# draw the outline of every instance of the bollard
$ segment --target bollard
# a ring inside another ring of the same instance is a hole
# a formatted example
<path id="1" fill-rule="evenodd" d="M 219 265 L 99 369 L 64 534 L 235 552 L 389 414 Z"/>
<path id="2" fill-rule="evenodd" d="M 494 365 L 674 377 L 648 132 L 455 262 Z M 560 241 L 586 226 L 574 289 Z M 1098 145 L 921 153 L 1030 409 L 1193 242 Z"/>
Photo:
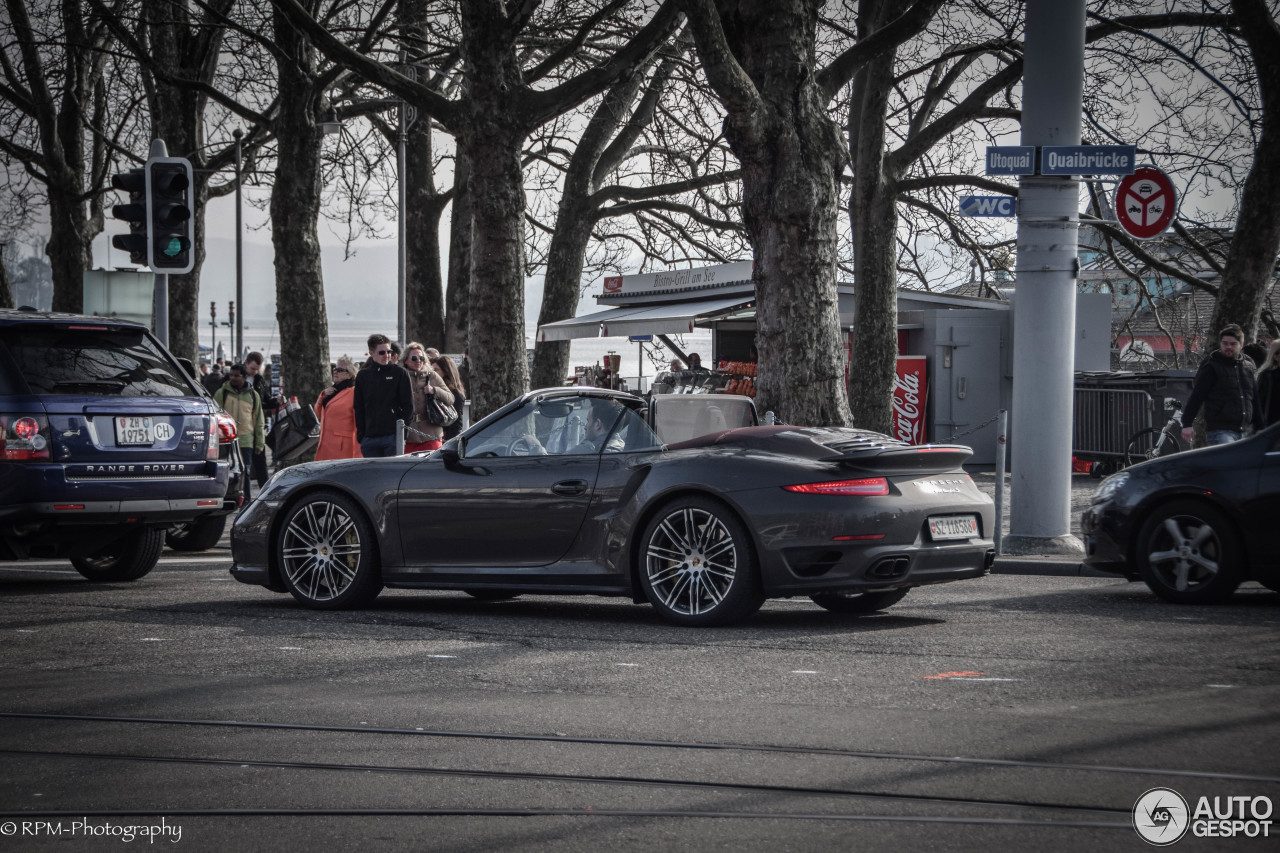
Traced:
<path id="1" fill-rule="evenodd" d="M 996 459 L 995 508 L 994 550 L 998 557 L 1001 553 L 1005 483 L 1006 439 L 1008 414 L 1007 410 L 1001 409 L 998 414 Z"/>
<path id="2" fill-rule="evenodd" d="M 404 455 L 405 451 L 405 439 L 406 425 L 402 418 L 396 421 L 395 442 L 395 455 Z"/>

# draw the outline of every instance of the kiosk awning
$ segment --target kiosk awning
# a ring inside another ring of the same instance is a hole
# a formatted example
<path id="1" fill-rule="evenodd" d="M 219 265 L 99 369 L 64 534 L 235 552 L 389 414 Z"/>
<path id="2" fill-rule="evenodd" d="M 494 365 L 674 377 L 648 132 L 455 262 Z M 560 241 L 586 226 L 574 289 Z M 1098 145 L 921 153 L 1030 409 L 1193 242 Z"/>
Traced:
<path id="1" fill-rule="evenodd" d="M 711 300 L 616 308 L 539 326 L 539 339 L 543 341 L 561 341 L 581 338 L 612 337 L 646 334 L 680 334 L 692 332 L 696 322 L 728 314 L 753 304 L 754 296 L 741 295 Z"/>

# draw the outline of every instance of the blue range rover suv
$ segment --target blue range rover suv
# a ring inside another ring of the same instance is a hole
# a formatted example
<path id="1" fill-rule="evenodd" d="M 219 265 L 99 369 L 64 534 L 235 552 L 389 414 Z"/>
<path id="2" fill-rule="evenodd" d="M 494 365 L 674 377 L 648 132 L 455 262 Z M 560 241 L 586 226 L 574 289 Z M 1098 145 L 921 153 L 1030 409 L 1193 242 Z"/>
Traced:
<path id="1" fill-rule="evenodd" d="M 36 557 L 66 557 L 87 578 L 103 582 L 139 579 L 156 565 L 168 528 L 197 521 L 224 510 L 230 463 L 219 454 L 218 407 L 145 327 L 125 320 L 23 310 L 0 309 L 0 561 Z"/>

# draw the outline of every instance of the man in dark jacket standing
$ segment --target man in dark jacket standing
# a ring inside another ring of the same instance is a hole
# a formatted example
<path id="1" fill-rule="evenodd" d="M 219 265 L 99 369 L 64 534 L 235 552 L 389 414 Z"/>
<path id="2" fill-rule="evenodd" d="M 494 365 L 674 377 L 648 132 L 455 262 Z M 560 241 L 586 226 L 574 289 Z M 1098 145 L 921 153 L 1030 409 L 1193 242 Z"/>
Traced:
<path id="1" fill-rule="evenodd" d="M 1239 326 L 1233 324 L 1226 327 L 1219 333 L 1220 345 L 1199 367 L 1193 388 L 1182 414 L 1182 437 L 1189 445 L 1194 434 L 1193 423 L 1202 405 L 1205 413 L 1206 441 L 1211 446 L 1240 440 L 1249 424 L 1260 430 L 1264 425 L 1255 376 L 1255 365 L 1242 355 L 1243 332 Z"/>
<path id="2" fill-rule="evenodd" d="M 411 421 L 413 416 L 413 398 L 409 374 L 401 367 L 391 362 L 392 352 L 390 340 L 385 335 L 375 334 L 368 338 L 368 350 L 372 357 L 372 363 L 360 370 L 356 377 L 353 398 L 356 428 L 356 437 L 365 458 L 395 456 L 395 433 L 397 420 Z"/>

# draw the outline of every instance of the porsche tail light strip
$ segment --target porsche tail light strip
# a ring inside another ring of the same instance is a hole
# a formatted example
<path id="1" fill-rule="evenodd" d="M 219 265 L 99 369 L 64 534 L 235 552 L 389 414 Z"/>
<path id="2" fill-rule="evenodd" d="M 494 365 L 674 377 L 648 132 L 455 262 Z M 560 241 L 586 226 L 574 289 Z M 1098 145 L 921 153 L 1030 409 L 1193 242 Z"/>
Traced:
<path id="1" fill-rule="evenodd" d="M 831 541 L 841 542 L 842 541 L 854 541 L 879 540 L 884 538 L 884 534 L 861 534 L 857 535 L 842 535 L 833 537 Z"/>
<path id="2" fill-rule="evenodd" d="M 887 479 L 882 477 L 868 478 L 812 483 L 783 486 L 785 490 L 796 493 L 847 496 L 884 496 L 890 494 Z"/>

